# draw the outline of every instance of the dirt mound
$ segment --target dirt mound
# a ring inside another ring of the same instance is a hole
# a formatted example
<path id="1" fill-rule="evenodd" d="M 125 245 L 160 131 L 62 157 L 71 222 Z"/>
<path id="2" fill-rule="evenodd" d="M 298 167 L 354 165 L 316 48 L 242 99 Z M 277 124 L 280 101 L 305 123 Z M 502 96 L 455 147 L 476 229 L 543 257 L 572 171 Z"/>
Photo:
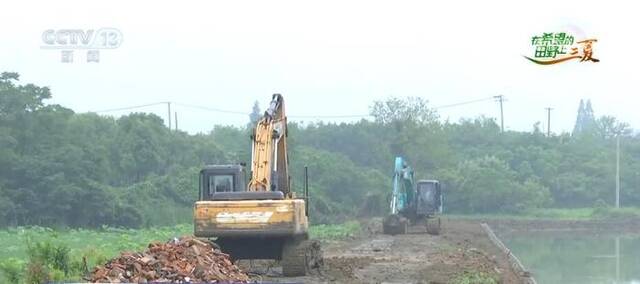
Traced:
<path id="1" fill-rule="evenodd" d="M 213 282 L 217 281 L 224 282 L 245 282 L 249 280 L 248 276 L 230 261 L 229 255 L 223 253 L 209 243 L 190 237 L 183 237 L 164 243 L 151 243 L 146 250 L 140 253 L 126 252 L 108 262 L 103 266 L 97 266 L 86 280 L 93 282 L 130 282 L 137 283 L 149 281 L 158 282 Z"/>

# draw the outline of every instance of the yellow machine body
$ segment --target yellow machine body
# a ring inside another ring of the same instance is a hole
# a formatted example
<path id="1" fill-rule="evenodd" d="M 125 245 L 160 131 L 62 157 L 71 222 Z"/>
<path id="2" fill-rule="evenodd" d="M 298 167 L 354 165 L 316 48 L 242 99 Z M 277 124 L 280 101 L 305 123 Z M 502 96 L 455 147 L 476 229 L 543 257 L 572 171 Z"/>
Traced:
<path id="1" fill-rule="evenodd" d="M 194 232 L 197 237 L 257 237 L 261 236 L 268 237 L 282 237 L 304 235 L 308 232 L 308 221 L 305 211 L 305 201 L 300 199 L 285 199 L 281 200 L 244 200 L 222 201 L 199 201 L 195 203 L 194 214 Z"/>

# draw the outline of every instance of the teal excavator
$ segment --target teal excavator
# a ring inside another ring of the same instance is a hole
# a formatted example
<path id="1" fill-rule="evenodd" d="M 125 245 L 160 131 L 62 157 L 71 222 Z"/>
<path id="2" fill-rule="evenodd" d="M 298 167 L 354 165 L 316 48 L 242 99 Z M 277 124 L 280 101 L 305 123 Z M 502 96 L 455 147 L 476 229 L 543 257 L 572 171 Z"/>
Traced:
<path id="1" fill-rule="evenodd" d="M 390 214 L 383 219 L 383 233 L 392 235 L 401 234 L 406 234 L 410 225 L 425 225 L 428 233 L 434 235 L 438 235 L 441 227 L 440 215 L 442 212 L 442 195 L 440 183 L 436 180 L 419 180 L 416 184 L 414 181 L 414 174 L 413 170 L 402 157 L 396 157 L 395 160 L 393 180 L 393 187 L 390 204 Z"/>

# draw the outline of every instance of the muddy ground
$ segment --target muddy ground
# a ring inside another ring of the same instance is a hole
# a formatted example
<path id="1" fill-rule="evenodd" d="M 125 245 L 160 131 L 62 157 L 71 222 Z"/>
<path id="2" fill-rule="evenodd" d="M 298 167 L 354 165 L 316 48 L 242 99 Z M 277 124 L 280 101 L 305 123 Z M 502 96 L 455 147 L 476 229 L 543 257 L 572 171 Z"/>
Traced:
<path id="1" fill-rule="evenodd" d="M 252 279 L 257 282 L 304 283 L 449 283 L 466 272 L 482 272 L 496 277 L 500 283 L 523 283 L 521 279 L 510 267 L 506 257 L 493 245 L 480 225 L 480 221 L 462 220 L 443 218 L 443 229 L 439 236 L 428 235 L 424 227 L 412 227 L 410 234 L 391 236 L 382 234 L 379 220 L 366 222 L 363 231 L 357 236 L 348 240 L 324 242 L 323 246 L 325 263 L 324 267 L 311 276 L 291 278 L 283 277 L 277 263 L 265 262 L 240 263 L 244 268 L 251 272 Z"/>

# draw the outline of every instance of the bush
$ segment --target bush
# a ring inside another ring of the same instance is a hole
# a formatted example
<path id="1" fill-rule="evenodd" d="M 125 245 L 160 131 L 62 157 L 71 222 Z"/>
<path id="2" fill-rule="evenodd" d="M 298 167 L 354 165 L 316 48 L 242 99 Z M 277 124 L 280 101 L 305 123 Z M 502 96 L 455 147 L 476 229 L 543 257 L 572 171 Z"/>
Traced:
<path id="1" fill-rule="evenodd" d="M 65 244 L 55 244 L 48 240 L 36 242 L 33 241 L 29 238 L 27 238 L 27 253 L 29 260 L 27 267 L 26 278 L 26 283 L 43 283 L 50 280 L 58 281 L 63 279 L 70 274 L 70 269 L 71 265 L 70 256 L 70 248 Z"/>
<path id="2" fill-rule="evenodd" d="M 0 271 L 4 280 L 8 283 L 16 284 L 21 282 L 23 276 L 24 266 L 24 262 L 14 258 L 10 258 L 1 262 L 0 263 Z"/>
<path id="3" fill-rule="evenodd" d="M 498 284 L 499 282 L 496 276 L 488 273 L 483 272 L 471 271 L 464 271 L 463 274 L 455 278 L 452 282 L 455 284 Z"/>
<path id="4" fill-rule="evenodd" d="M 29 262 L 27 267 L 26 278 L 26 284 L 38 284 L 45 283 L 49 281 L 49 272 L 47 268 L 44 263 L 39 260 L 33 260 Z"/>

